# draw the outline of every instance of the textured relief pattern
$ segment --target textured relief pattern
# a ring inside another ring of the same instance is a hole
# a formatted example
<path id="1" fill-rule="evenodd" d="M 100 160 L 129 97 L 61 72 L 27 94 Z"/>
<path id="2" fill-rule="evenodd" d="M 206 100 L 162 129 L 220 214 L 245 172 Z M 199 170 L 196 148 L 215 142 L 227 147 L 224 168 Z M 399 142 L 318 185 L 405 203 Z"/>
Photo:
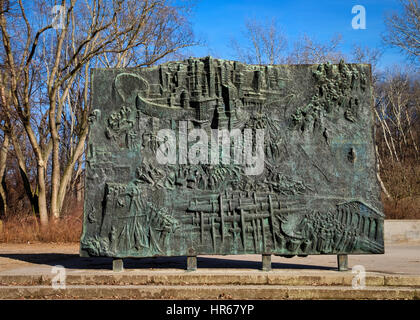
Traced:
<path id="1" fill-rule="evenodd" d="M 94 69 L 92 73 L 92 99 L 87 157 L 84 224 L 80 252 L 85 255 L 119 257 L 175 256 L 193 252 L 197 254 L 225 254 L 270 253 L 286 256 L 315 254 L 362 253 L 383 253 L 383 218 L 379 187 L 376 178 L 370 65 L 344 64 L 257 66 L 207 57 L 163 64 L 155 67 L 132 69 Z M 247 173 L 247 164 L 233 159 L 243 159 L 246 130 L 263 132 L 262 148 L 258 149 L 256 136 L 251 140 L 253 153 L 263 153 L 263 170 L 253 175 Z M 159 134 L 164 128 L 174 133 L 176 163 L 161 164 L 156 155 L 164 143 Z M 230 143 L 227 151 L 219 145 L 212 149 L 216 131 L 240 134 L 228 136 Z M 208 139 L 190 138 L 195 129 L 202 129 Z M 199 154 L 201 161 L 190 161 L 189 153 Z"/>

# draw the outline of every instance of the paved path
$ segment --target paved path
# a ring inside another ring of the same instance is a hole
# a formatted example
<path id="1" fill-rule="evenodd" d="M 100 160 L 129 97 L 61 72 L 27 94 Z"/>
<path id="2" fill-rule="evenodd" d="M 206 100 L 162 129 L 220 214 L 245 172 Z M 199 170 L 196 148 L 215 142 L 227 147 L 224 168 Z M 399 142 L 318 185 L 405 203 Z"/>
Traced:
<path id="1" fill-rule="evenodd" d="M 112 267 L 112 260 L 108 258 L 82 258 L 78 256 L 79 244 L 0 244 L 0 274 L 12 274 L 50 273 L 53 266 L 58 265 L 64 266 L 68 272 L 98 272 L 109 271 Z M 367 272 L 375 272 L 393 274 L 420 275 L 420 244 L 400 244 L 385 246 L 386 253 L 382 255 L 349 255 L 349 266 L 350 270 L 354 265 L 363 265 Z M 226 256 L 198 256 L 198 268 L 215 270 L 228 269 L 224 271 L 253 270 L 258 271 L 261 267 L 261 255 L 243 255 L 237 256 L 230 255 Z M 298 257 L 288 258 L 273 256 L 272 261 L 273 270 L 315 271 L 329 270 L 334 271 L 337 267 L 336 256 L 332 255 Z M 124 269 L 147 270 L 154 269 L 164 271 L 164 270 L 181 271 L 186 269 L 186 257 L 171 257 L 167 258 L 159 257 L 158 258 L 124 259 Z"/>
<path id="2" fill-rule="evenodd" d="M 272 256 L 273 271 L 261 272 L 261 255 L 224 256 L 198 256 L 198 270 L 194 272 L 186 272 L 186 257 L 124 259 L 125 272 L 115 272 L 111 270 L 112 258 L 81 258 L 78 254 L 78 244 L 59 245 L 55 244 L 0 244 L 0 299 L 182 299 L 383 299 L 420 299 L 420 245 L 388 245 L 384 255 L 357 255 L 349 257 L 349 272 L 337 272 L 336 256 L 316 256 L 287 258 Z M 56 276 L 52 273 L 53 267 L 61 264 L 66 270 L 65 288 L 58 289 L 53 286 Z M 366 271 L 365 284 L 363 288 L 354 287 L 355 276 L 350 269 L 356 265 L 363 265 Z"/>

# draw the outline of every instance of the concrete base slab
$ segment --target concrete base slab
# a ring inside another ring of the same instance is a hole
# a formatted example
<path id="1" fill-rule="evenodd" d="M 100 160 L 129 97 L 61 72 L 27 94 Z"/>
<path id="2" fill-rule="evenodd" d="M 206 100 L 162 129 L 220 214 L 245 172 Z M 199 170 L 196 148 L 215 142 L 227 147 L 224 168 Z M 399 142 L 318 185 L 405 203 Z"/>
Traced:
<path id="1" fill-rule="evenodd" d="M 0 287 L 0 299 L 15 299 L 19 298 L 32 299 L 151 299 L 177 299 L 181 300 L 194 299 L 236 299 L 240 300 L 255 299 L 275 300 L 280 299 L 373 299 L 420 299 L 420 289 L 404 288 L 371 287 L 361 290 L 355 290 L 350 288 L 323 286 L 319 287 L 307 286 L 251 285 L 197 286 L 172 286 L 164 285 L 160 286 L 124 285 L 98 285 L 94 286 L 68 286 L 64 289 L 55 290 L 48 286 L 18 286 Z"/>
<path id="2" fill-rule="evenodd" d="M 35 245 L 1 245 L 0 246 L 0 299 L 147 299 L 420 299 L 420 245 L 404 245 L 387 247 L 384 255 L 348 256 L 349 271 L 341 272 L 337 271 L 336 256 L 311 256 L 304 258 L 297 257 L 289 259 L 272 255 L 272 271 L 261 271 L 261 255 L 229 256 L 198 256 L 198 271 L 186 272 L 186 257 L 129 259 L 124 259 L 124 271 L 116 273 L 112 271 L 112 258 L 83 258 L 78 256 L 78 245 L 63 246 Z M 355 278 L 361 277 L 360 270 L 365 271 L 362 283 Z M 352 273 L 352 267 L 361 266 L 357 268 L 358 272 Z M 56 270 L 60 270 L 65 274 L 58 274 Z"/>

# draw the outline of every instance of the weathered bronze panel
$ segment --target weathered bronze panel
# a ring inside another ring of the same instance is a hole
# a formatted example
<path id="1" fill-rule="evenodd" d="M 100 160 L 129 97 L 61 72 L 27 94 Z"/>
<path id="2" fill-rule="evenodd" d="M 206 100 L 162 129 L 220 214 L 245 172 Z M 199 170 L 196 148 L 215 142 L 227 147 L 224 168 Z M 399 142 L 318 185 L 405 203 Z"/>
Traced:
<path id="1" fill-rule="evenodd" d="M 256 253 L 286 255 L 383 253 L 383 216 L 377 179 L 372 108 L 372 84 L 370 66 L 363 64 L 341 64 L 257 66 L 207 57 L 163 64 L 155 67 L 132 69 L 94 69 L 92 73 L 92 95 L 86 171 L 85 212 L 81 248 L 81 255 L 120 257 L 173 256 L 193 256 L 201 254 L 241 254 Z M 236 138 L 227 136 L 228 147 L 217 145 L 223 128 L 226 134 L 237 133 Z"/>

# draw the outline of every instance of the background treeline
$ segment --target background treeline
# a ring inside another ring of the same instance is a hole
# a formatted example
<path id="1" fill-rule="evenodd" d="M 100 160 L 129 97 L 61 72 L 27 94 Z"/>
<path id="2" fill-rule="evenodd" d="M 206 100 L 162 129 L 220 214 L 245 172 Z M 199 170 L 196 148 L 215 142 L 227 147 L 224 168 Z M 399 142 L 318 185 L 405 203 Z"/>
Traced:
<path id="1" fill-rule="evenodd" d="M 188 48 L 197 44 L 189 19 L 194 3 L 187 1 L 178 2 L 163 0 L 112 0 L 12 1 L 0 0 L 0 195 L 0 241 L 79 241 L 83 210 L 84 166 L 89 110 L 89 70 L 94 67 L 141 67 L 154 65 L 165 61 L 183 59 L 188 53 Z M 327 42 L 319 42 L 307 35 L 291 42 L 275 20 L 262 23 L 255 20 L 246 20 L 244 27 L 245 42 L 232 39 L 230 44 L 236 59 L 247 63 L 263 64 L 340 62 L 338 61 L 371 63 L 374 79 L 374 101 L 376 128 L 376 144 L 379 161 L 379 180 L 382 186 L 385 211 L 388 218 L 420 218 L 420 123 L 419 119 L 420 79 L 418 72 L 420 49 L 420 12 L 417 0 L 403 0 L 401 4 L 403 14 L 390 16 L 385 19 L 384 47 L 380 49 L 354 45 L 352 54 L 345 54 L 339 49 L 343 41 L 339 35 Z M 385 46 L 398 47 L 407 58 L 406 65 L 379 70 L 377 66 Z M 50 14 L 54 5 L 66 6 L 62 18 Z"/>

